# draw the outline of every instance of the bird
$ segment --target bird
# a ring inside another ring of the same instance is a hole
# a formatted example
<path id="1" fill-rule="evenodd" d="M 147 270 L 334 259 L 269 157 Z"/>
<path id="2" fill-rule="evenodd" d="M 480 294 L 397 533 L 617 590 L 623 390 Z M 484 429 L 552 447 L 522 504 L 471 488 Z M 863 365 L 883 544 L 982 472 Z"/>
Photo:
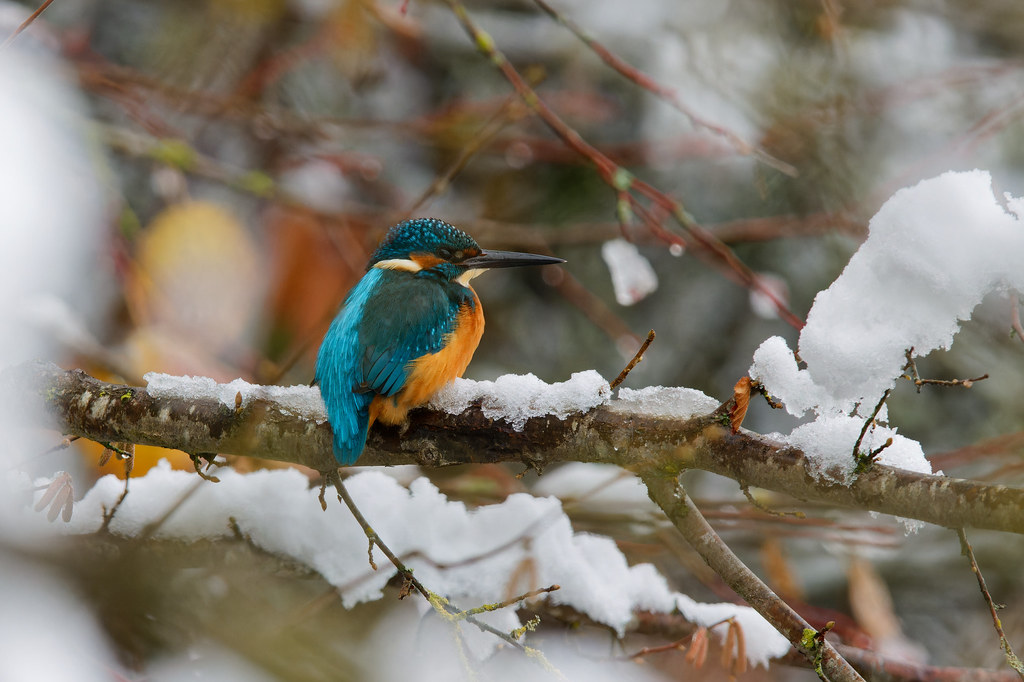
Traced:
<path id="1" fill-rule="evenodd" d="M 314 384 L 319 386 L 333 435 L 333 454 L 340 466 L 353 465 L 364 451 L 368 430 L 376 421 L 392 425 L 404 423 L 409 410 L 428 402 L 437 391 L 464 373 L 484 333 L 484 318 L 481 302 L 469 282 L 487 269 L 562 263 L 564 259 L 534 254 L 482 249 L 472 237 L 444 221 L 432 218 L 416 218 L 392 226 L 370 258 L 364 275 L 349 293 L 323 339 L 317 355 Z"/>

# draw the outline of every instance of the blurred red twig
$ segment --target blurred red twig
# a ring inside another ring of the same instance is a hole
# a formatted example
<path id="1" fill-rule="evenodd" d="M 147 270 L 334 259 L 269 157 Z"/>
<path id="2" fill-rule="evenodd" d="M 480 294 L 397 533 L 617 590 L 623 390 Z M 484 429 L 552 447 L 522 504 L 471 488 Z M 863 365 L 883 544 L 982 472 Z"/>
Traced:
<path id="1" fill-rule="evenodd" d="M 726 139 L 736 149 L 745 155 L 750 155 L 759 161 L 787 175 L 795 177 L 798 173 L 793 166 L 774 157 L 763 150 L 749 144 L 732 131 L 702 118 L 685 105 L 676 91 L 658 82 L 647 74 L 628 63 L 612 52 L 568 17 L 558 11 L 544 0 L 533 0 L 541 9 L 554 19 L 565 26 L 579 39 L 610 67 L 626 78 L 664 100 L 689 119 L 694 126 L 703 128 Z"/>
<path id="2" fill-rule="evenodd" d="M 8 47 L 18 35 L 19 35 L 32 24 L 54 0 L 45 0 L 38 8 L 15 29 L 10 36 L 8 36 L 0 46 L 0 52 Z"/>

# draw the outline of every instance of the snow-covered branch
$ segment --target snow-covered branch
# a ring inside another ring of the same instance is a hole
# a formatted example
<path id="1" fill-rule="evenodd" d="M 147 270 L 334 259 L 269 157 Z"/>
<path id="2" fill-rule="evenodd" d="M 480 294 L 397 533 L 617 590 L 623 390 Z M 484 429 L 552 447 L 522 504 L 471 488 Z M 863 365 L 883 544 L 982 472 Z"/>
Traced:
<path id="1" fill-rule="evenodd" d="M 885 513 L 948 527 L 974 527 L 1024 534 L 1024 490 L 969 480 L 911 472 L 877 464 L 845 486 L 813 475 L 804 454 L 745 431 L 733 435 L 714 413 L 712 400 L 686 388 L 627 392 L 626 399 L 611 400 L 578 414 L 518 417 L 513 424 L 495 416 L 484 401 L 456 414 L 432 410 L 415 410 L 407 430 L 374 427 L 360 465 L 417 464 L 428 467 L 481 462 L 519 462 L 540 469 L 553 463 L 570 461 L 611 463 L 639 474 L 701 469 L 734 479 L 739 483 L 788 494 L 798 499 Z M 210 380 L 203 391 L 140 388 L 102 382 L 80 371 L 65 371 L 53 365 L 33 364 L 10 369 L 0 375 L 0 390 L 16 395 L 26 408 L 46 407 L 50 426 L 65 433 L 100 441 L 121 441 L 179 449 L 193 454 L 224 453 L 295 463 L 325 472 L 334 466 L 329 431 L 315 387 L 258 387 L 243 383 L 216 384 Z"/>

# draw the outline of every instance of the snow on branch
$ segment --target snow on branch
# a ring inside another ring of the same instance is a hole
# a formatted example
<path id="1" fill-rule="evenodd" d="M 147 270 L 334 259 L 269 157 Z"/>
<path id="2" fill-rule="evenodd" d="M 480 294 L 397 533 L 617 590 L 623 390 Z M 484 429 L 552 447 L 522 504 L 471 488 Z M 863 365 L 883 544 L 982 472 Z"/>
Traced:
<path id="1" fill-rule="evenodd" d="M 576 461 L 614 464 L 639 474 L 700 469 L 731 478 L 742 484 L 777 491 L 804 500 L 880 512 L 954 528 L 974 527 L 1024 534 L 1024 490 L 876 465 L 845 485 L 814 477 L 803 453 L 748 432 L 732 434 L 712 399 L 688 388 L 621 390 L 621 399 L 603 401 L 585 412 L 527 417 L 520 429 L 474 405 L 457 414 L 428 410 L 413 411 L 408 429 L 374 427 L 359 464 L 442 466 L 467 463 L 518 462 L 540 469 L 557 462 Z M 223 453 L 301 464 L 322 472 L 332 469 L 331 438 L 315 388 L 301 387 L 236 387 L 234 400 L 224 386 L 210 382 L 209 393 L 170 392 L 164 384 L 157 390 L 102 382 L 81 372 L 38 363 L 8 369 L 0 375 L 0 390 L 19 399 L 11 403 L 26 408 L 25 419 L 39 422 L 33 411 L 45 407 L 48 426 L 67 434 L 105 442 L 119 441 L 179 449 L 192 454 Z"/>
<path id="2" fill-rule="evenodd" d="M 948 172 L 896 192 L 870 221 L 868 237 L 830 287 L 818 293 L 801 332 L 797 356 L 782 337 L 767 338 L 755 352 L 749 375 L 758 381 L 796 417 L 812 411 L 817 419 L 794 428 L 785 443 L 804 451 L 816 461 L 815 474 L 842 484 L 852 479 L 857 466 L 869 461 L 930 473 L 931 467 L 918 443 L 898 434 L 879 411 L 899 377 L 911 379 L 918 388 L 926 382 L 968 387 L 983 378 L 949 381 L 920 380 L 913 359 L 951 346 L 962 322 L 970 318 L 975 307 L 991 292 L 1024 291 L 1024 270 L 1019 266 L 1024 249 L 1024 199 L 993 194 L 991 175 L 983 170 Z M 866 430 L 863 408 L 878 404 Z"/>

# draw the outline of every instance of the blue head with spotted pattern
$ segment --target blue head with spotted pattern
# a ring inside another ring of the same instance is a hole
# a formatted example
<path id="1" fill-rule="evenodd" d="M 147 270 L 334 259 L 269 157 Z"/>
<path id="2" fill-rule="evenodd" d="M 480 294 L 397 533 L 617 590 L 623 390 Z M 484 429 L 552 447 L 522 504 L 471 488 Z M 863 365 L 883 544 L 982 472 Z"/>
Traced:
<path id="1" fill-rule="evenodd" d="M 484 250 L 470 236 L 447 223 L 436 219 L 413 219 L 392 227 L 369 261 L 366 273 L 351 291 L 324 338 L 317 357 L 315 383 L 319 384 L 333 433 L 333 452 L 340 465 L 352 465 L 364 449 L 368 430 L 378 406 L 373 401 L 389 400 L 405 408 L 416 406 L 403 398 L 420 393 L 407 386 L 412 364 L 425 356 L 439 353 L 451 341 L 467 306 L 474 310 L 479 303 L 467 282 L 476 274 L 488 268 L 557 263 L 562 259 L 512 252 Z"/>
<path id="2" fill-rule="evenodd" d="M 481 254 L 481 250 L 476 241 L 466 233 L 443 221 L 431 218 L 409 220 L 392 227 L 371 257 L 368 269 L 382 261 L 408 258 L 414 253 L 434 254 L 448 261 L 455 260 L 460 261 L 467 257 Z M 461 252 L 463 257 L 456 256 Z"/>

